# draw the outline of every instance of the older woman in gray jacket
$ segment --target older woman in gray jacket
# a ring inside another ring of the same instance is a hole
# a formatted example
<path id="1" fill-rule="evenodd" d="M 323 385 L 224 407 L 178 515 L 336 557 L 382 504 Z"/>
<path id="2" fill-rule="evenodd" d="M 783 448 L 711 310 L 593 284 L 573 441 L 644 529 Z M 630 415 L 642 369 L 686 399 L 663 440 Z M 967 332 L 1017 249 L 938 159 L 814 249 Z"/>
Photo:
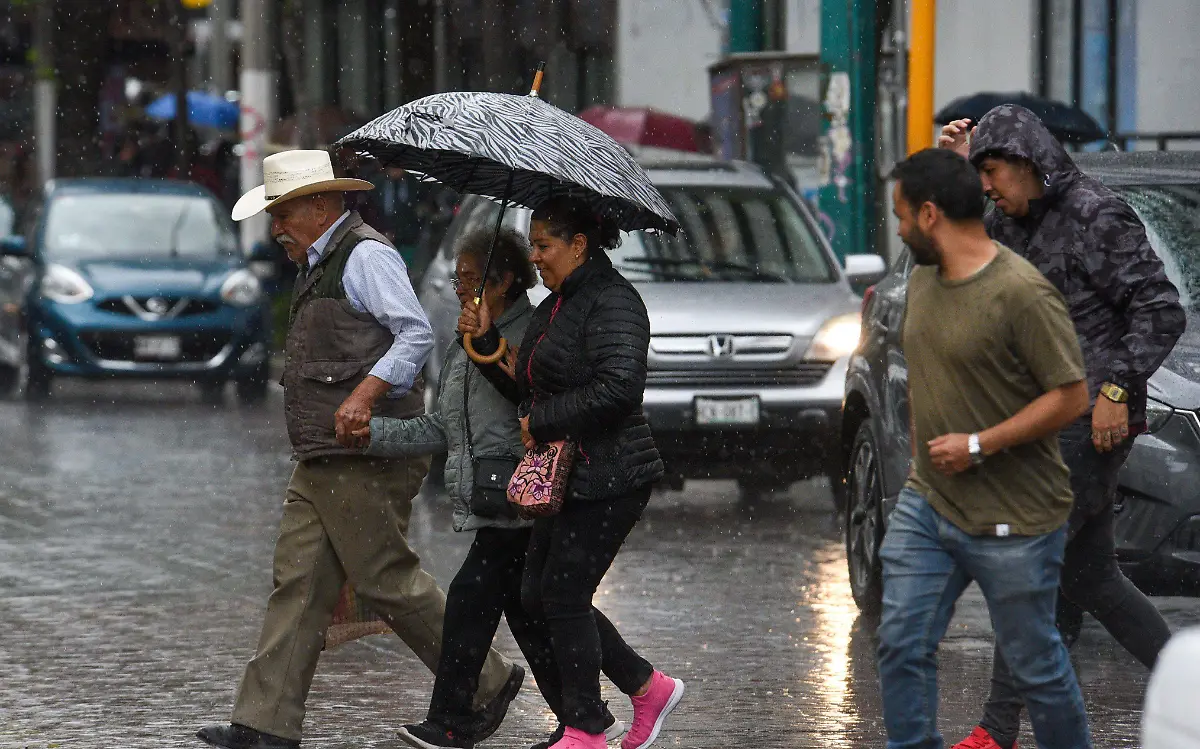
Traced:
<path id="1" fill-rule="evenodd" d="M 355 434 L 370 437 L 367 455 L 394 457 L 446 453 L 445 486 L 454 503 L 453 524 L 456 531 L 476 531 L 476 537 L 461 567 L 447 591 L 442 648 L 427 719 L 419 724 L 404 726 L 399 733 L 406 742 L 424 749 L 439 747 L 468 749 L 488 736 L 480 734 L 478 714 L 471 707 L 483 663 L 503 613 L 551 708 L 557 713 L 560 696 L 558 670 L 544 622 L 531 619 L 521 604 L 521 580 L 532 524 L 518 518 L 506 499 L 505 481 L 524 452 L 515 404 L 496 390 L 469 359 L 460 341 L 453 342 L 445 354 L 435 407 L 431 413 L 411 420 L 372 418 L 369 428 Z M 526 238 L 513 230 L 503 230 L 499 236 L 485 288 L 485 303 L 506 340 L 521 341 L 533 310 L 525 292 L 537 282 Z M 479 287 L 493 233 L 485 230 L 468 236 L 459 244 L 454 285 L 461 304 L 468 305 Z M 511 701 L 519 689 L 524 672 L 509 682 L 505 699 Z M 612 717 L 610 735 L 620 735 L 625 726 Z M 511 367 L 514 355 L 501 365 Z"/>

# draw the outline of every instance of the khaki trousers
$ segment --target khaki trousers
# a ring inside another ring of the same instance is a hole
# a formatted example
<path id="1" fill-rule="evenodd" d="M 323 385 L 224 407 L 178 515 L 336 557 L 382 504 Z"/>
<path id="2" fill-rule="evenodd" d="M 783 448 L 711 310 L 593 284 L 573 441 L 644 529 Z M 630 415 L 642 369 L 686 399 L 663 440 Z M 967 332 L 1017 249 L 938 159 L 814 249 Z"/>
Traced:
<path id="1" fill-rule="evenodd" d="M 437 667 L 441 646 L 445 596 L 406 541 L 411 505 L 429 465 L 427 460 L 379 460 L 356 456 L 337 456 L 298 462 L 288 486 L 274 558 L 274 592 L 270 595 L 257 652 L 247 667 L 235 699 L 232 722 L 288 739 L 301 739 L 305 703 L 341 587 L 347 579 L 360 597 L 381 616 L 432 673 Z M 482 705 L 499 693 L 511 673 L 512 664 L 492 648 L 481 673 L 476 705 Z"/>

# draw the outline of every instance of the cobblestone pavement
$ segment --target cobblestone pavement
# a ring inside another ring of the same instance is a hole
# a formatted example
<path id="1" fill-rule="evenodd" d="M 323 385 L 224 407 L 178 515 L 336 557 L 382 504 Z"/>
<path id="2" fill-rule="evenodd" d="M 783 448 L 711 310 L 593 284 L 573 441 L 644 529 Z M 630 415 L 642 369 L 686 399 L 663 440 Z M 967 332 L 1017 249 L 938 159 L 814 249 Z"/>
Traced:
<path id="1" fill-rule="evenodd" d="M 203 724 L 227 720 L 234 688 L 255 641 L 270 580 L 271 553 L 289 462 L 277 394 L 260 408 L 206 405 L 186 386 L 62 384 L 49 404 L 0 403 L 0 654 L 0 747 L 198 747 L 193 732 Z M 652 662 L 688 682 L 688 694 L 659 741 L 661 747 L 883 747 L 884 741 L 871 628 L 859 620 L 847 586 L 844 555 L 825 486 L 802 484 L 751 513 L 737 507 L 730 484 L 690 482 L 685 492 L 658 494 L 603 584 L 597 603 Z M 322 659 L 309 704 L 306 747 L 400 747 L 395 728 L 423 715 L 433 680 L 392 636 L 375 636 L 336 648 Z M 1146 673 L 1091 621 L 1074 653 L 1099 747 L 1136 746 Z M 991 650 L 987 613 L 976 593 L 967 593 L 941 652 L 943 731 L 954 741 L 971 728 L 985 693 Z M 449 581 L 470 539 L 451 531 L 446 501 L 433 494 L 417 500 L 411 541 L 443 586 Z M 527 682 L 502 729 L 485 746 L 525 748 L 551 729 L 551 719 L 535 690 Z M 1157 599 L 1175 628 L 1196 621 L 1200 603 L 1190 599 Z M 628 720 L 629 701 L 606 686 L 615 714 Z M 498 646 L 520 656 L 503 628 Z"/>

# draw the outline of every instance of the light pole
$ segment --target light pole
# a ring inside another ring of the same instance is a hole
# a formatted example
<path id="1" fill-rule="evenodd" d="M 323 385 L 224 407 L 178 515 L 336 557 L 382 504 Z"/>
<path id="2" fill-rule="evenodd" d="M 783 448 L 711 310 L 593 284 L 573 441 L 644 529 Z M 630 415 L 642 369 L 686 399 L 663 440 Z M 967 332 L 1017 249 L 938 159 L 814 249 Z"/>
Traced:
<path id="1" fill-rule="evenodd" d="M 240 0 L 241 18 L 243 26 L 240 86 L 241 94 L 241 186 L 244 193 L 263 183 L 262 159 L 265 155 L 269 125 L 274 121 L 276 114 L 276 73 L 274 69 L 275 59 L 271 19 L 271 2 L 267 0 Z M 248 251 L 254 243 L 266 237 L 268 222 L 264 213 L 244 221 L 240 225 L 243 250 Z"/>

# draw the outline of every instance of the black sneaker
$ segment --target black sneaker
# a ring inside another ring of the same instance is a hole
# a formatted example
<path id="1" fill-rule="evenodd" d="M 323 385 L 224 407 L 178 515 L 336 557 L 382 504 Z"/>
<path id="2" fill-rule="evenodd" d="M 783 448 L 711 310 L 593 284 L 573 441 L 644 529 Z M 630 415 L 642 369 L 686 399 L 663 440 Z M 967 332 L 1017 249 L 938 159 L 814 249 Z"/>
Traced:
<path id="1" fill-rule="evenodd" d="M 606 705 L 605 714 L 608 721 L 604 730 L 606 741 L 612 741 L 623 736 L 626 730 L 625 724 L 614 716 L 608 710 Z M 532 746 L 530 749 L 547 749 L 554 744 L 563 738 L 565 729 L 563 725 L 559 724 L 556 729 L 547 739 Z"/>
<path id="2" fill-rule="evenodd" d="M 224 749 L 298 749 L 301 741 L 288 739 L 264 733 L 240 724 L 206 726 L 198 731 L 197 737 L 210 745 L 220 747 Z"/>
<path id="3" fill-rule="evenodd" d="M 474 738 L 478 742 L 485 740 L 495 733 L 502 723 L 513 700 L 519 692 L 525 676 L 525 671 L 520 665 L 514 664 L 509 678 L 498 694 L 483 708 L 477 713 L 478 723 Z"/>
<path id="4" fill-rule="evenodd" d="M 419 724 L 403 726 L 398 732 L 401 739 L 417 749 L 473 749 L 475 742 L 468 737 L 460 735 L 434 722 L 427 720 Z"/>

